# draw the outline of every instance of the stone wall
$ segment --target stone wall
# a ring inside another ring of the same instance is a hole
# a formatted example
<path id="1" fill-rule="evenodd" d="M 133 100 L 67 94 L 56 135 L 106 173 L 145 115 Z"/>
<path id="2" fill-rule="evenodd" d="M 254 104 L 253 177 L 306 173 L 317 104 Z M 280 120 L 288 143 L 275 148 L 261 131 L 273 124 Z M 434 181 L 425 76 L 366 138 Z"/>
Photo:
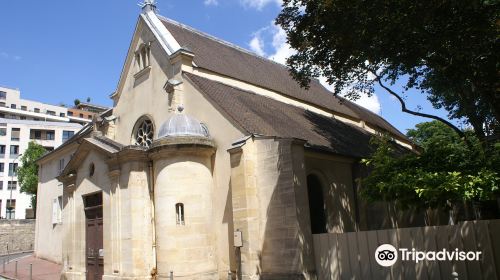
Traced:
<path id="1" fill-rule="evenodd" d="M 4 255 L 10 253 L 20 252 L 27 251 L 32 251 L 34 247 L 35 225 L 35 220 L 6 220 L 2 219 L 0 222 L 0 255 Z"/>
<path id="2" fill-rule="evenodd" d="M 248 140 L 240 150 L 235 149 L 231 150 L 231 157 L 232 175 L 231 175 L 234 228 L 241 231 L 243 236 L 243 245 L 240 249 L 240 271 L 238 272 L 240 279 L 315 279 L 312 246 L 312 237 L 308 219 L 309 213 L 304 199 L 307 195 L 305 187 L 304 159 L 303 142 L 295 144 L 293 139 L 278 139 L 262 137 L 254 140 Z"/>

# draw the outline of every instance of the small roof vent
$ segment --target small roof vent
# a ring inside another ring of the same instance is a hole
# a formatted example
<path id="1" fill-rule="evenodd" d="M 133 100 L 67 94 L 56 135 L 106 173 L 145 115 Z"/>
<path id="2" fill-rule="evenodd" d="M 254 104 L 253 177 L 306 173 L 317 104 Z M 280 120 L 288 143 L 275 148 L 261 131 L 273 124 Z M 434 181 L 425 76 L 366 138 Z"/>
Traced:
<path id="1" fill-rule="evenodd" d="M 178 112 L 171 117 L 164 123 L 161 125 L 158 136 L 160 138 L 165 137 L 186 136 L 190 136 L 209 137 L 209 132 L 206 126 L 194 118 L 188 115 L 183 113 L 183 106 L 178 106 Z"/>

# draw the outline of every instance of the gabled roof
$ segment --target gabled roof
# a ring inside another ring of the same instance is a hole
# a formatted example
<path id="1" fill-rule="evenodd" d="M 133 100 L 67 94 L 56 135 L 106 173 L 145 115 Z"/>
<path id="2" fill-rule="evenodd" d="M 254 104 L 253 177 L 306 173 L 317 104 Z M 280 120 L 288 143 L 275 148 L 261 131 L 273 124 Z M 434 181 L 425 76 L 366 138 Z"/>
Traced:
<path id="1" fill-rule="evenodd" d="M 82 127 L 82 129 L 77 132 L 70 138 L 67 141 L 60 145 L 55 149 L 46 153 L 36 161 L 39 163 L 39 164 L 44 161 L 48 158 L 58 153 L 63 150 L 67 147 L 76 142 L 90 135 L 93 129 L 91 123 L 89 123 Z"/>
<path id="2" fill-rule="evenodd" d="M 288 68 L 271 60 L 259 56 L 234 45 L 223 41 L 182 24 L 166 18 L 160 17 L 162 22 L 182 48 L 188 49 L 194 53 L 194 62 L 196 66 L 229 77 L 280 93 L 293 99 L 326 109 L 337 114 L 360 120 L 387 131 L 400 138 L 407 139 L 406 136 L 385 120 L 376 114 L 345 99 L 334 95 L 324 87 L 316 80 L 312 80 L 309 90 L 302 88 L 290 75 Z"/>
<path id="3" fill-rule="evenodd" d="M 104 136 L 99 135 L 95 135 L 92 137 L 84 138 L 78 147 L 75 153 L 62 172 L 60 176 L 64 176 L 69 174 L 81 165 L 81 163 L 91 150 L 95 150 L 100 152 L 108 156 L 115 154 L 121 150 L 124 146 Z"/>
<path id="4" fill-rule="evenodd" d="M 85 125 L 77 132 L 70 138 L 65 142 L 52 151 L 48 152 L 38 159 L 37 162 L 41 162 L 53 155 L 58 153 L 59 151 L 63 150 L 68 146 L 80 140 L 90 136 L 93 131 L 93 125 L 92 123 L 88 123 Z M 98 115 L 101 122 L 102 122 L 102 119 L 113 114 L 113 109 L 111 108 L 103 112 Z"/>
<path id="5" fill-rule="evenodd" d="M 217 108 L 225 114 L 238 126 L 248 133 L 287 138 L 297 138 L 306 140 L 308 146 L 326 150 L 337 154 L 362 158 L 368 156 L 372 150 L 369 144 L 372 135 L 362 129 L 335 119 L 318 114 L 301 108 L 277 101 L 273 99 L 188 73 L 184 73 L 185 77 Z"/>

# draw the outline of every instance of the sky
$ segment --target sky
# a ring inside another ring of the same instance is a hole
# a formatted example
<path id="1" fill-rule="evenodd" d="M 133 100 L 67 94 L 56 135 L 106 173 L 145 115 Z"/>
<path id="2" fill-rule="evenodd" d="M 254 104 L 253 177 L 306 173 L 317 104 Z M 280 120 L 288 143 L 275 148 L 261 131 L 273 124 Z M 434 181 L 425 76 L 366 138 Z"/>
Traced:
<path id="1" fill-rule="evenodd" d="M 86 100 L 89 96 L 92 103 L 111 106 L 109 95 L 115 91 L 137 20 L 141 10 L 138 4 L 141 0 L 71 1 L 54 0 L 50 1 L 31 0 L 17 1 L 0 0 L 0 86 L 20 89 L 22 98 L 40 101 L 51 104 L 73 104 L 74 99 Z M 284 64 L 287 56 L 294 52 L 286 43 L 286 34 L 273 23 L 280 10 L 281 0 L 157 0 L 160 14 Z M 377 89 L 376 94 L 370 98 L 365 96 L 356 102 L 382 116 L 403 132 L 428 119 L 417 117 L 402 113 L 398 102 L 381 89 Z M 433 109 L 422 93 L 411 92 L 405 95 L 410 110 L 421 106 L 423 112 L 436 114 L 446 118 L 446 111 Z M 399 87 L 395 84 L 394 89 L 399 92 Z"/>

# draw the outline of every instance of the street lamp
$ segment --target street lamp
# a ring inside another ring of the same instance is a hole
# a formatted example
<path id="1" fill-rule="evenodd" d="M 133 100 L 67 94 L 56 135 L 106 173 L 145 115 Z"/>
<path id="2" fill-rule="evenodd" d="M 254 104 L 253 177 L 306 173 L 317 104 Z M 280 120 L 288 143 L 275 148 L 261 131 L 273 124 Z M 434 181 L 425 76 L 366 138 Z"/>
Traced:
<path id="1" fill-rule="evenodd" d="M 10 204 L 8 206 L 7 204 L 7 209 L 9 212 L 9 219 L 13 219 L 12 214 L 13 207 L 12 206 L 12 195 L 13 187 L 11 184 L 10 189 L 10 201 L 9 199 Z M 18 154 L 14 159 L 12 162 L 12 167 L 11 182 L 14 182 L 14 178 L 16 174 L 15 165 L 14 165 L 16 161 L 23 154 Z M 16 180 L 16 184 L 17 186 L 17 182 Z"/>

